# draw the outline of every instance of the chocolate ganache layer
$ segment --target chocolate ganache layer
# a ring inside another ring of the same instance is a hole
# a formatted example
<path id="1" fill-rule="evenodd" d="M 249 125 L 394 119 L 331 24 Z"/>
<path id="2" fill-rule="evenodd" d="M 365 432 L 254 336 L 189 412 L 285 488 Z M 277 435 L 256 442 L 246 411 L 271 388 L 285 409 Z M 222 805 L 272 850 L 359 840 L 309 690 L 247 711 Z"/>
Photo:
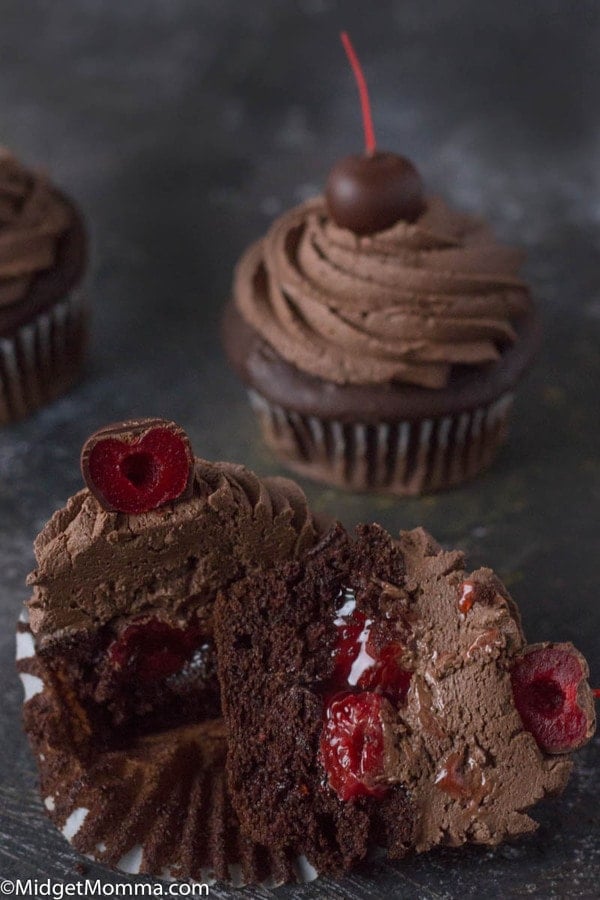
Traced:
<path id="1" fill-rule="evenodd" d="M 448 386 L 454 367 L 484 367 L 497 361 L 518 340 L 520 324 L 534 313 L 528 288 L 518 275 L 522 252 L 497 242 L 487 225 L 473 217 L 452 211 L 437 197 L 429 198 L 423 213 L 414 223 L 399 222 L 385 231 L 362 237 L 340 228 L 329 218 L 324 199 L 319 197 L 294 208 L 276 221 L 264 238 L 250 247 L 237 267 L 234 283 L 234 302 L 243 319 L 281 358 L 304 373 L 338 385 L 380 385 L 391 382 L 437 389 Z"/>
<path id="2" fill-rule="evenodd" d="M 69 200 L 59 192 L 40 174 L 26 169 L 5 148 L 0 148 L 0 335 L 7 334 L 62 297 L 81 279 L 85 261 L 85 237 L 80 216 Z"/>

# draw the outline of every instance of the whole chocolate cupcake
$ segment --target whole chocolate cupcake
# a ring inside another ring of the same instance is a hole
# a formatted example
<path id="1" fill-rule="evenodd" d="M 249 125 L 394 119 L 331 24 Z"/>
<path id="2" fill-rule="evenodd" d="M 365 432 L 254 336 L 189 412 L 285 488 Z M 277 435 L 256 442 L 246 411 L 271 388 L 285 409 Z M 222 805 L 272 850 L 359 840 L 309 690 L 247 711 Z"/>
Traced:
<path id="1" fill-rule="evenodd" d="M 85 333 L 83 304 L 77 290 L 83 274 L 86 258 L 86 241 L 82 220 L 75 206 L 39 173 L 25 169 L 5 148 L 0 148 L 0 425 L 21 418 L 65 391 L 77 377 L 80 367 Z"/>
<path id="2" fill-rule="evenodd" d="M 538 337 L 538 321 L 527 286 L 517 275 L 523 254 L 498 242 L 484 222 L 450 209 L 441 199 L 424 194 L 419 174 L 409 161 L 392 153 L 376 153 L 371 132 L 367 155 L 342 159 L 330 173 L 325 194 L 280 216 L 263 238 L 248 249 L 236 268 L 232 298 L 225 315 L 224 340 L 229 360 L 247 386 L 266 441 L 286 464 L 308 476 L 347 488 L 411 495 L 456 485 L 488 466 L 506 434 L 514 388 L 534 353 Z"/>

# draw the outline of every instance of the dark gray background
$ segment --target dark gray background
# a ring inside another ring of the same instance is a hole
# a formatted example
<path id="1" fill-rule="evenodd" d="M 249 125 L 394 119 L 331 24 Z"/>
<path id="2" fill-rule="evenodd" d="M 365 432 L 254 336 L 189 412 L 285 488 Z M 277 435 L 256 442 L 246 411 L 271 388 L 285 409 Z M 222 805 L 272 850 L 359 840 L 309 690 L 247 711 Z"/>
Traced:
<path id="1" fill-rule="evenodd" d="M 521 606 L 529 639 L 573 639 L 589 658 L 595 683 L 600 684 L 598 408 L 600 296 L 598 288 L 600 4 L 595 0 L 440 0 L 379 0 L 375 3 L 322 0 L 1 0 L 0 5 L 0 139 L 29 163 L 43 164 L 82 205 L 92 230 L 95 257 L 88 288 L 95 315 L 86 379 L 71 395 L 35 417 L 0 433 L 0 876 L 77 879 L 77 858 L 44 818 L 32 759 L 20 730 L 21 691 L 12 669 L 14 621 L 27 594 L 22 581 L 32 565 L 31 541 L 54 509 L 79 487 L 78 450 L 88 433 L 110 420 L 142 414 L 173 417 L 188 429 L 198 455 L 242 461 L 264 474 L 278 468 L 261 446 L 240 386 L 226 369 L 216 333 L 235 258 L 279 211 L 318 189 L 337 156 L 362 148 L 357 93 L 336 35 L 349 28 L 368 74 L 380 147 L 402 151 L 416 160 L 429 185 L 460 206 L 487 215 L 501 235 L 528 248 L 527 274 L 543 309 L 547 337 L 537 365 L 520 392 L 511 441 L 492 471 L 472 485 L 444 495 L 406 502 L 351 496 L 305 484 L 314 506 L 340 516 L 347 525 L 374 518 L 394 530 L 423 523 L 444 543 L 466 549 L 474 566 L 485 562 L 500 571 Z M 395 867 L 379 864 L 337 886 L 329 881 L 281 890 L 282 897 L 599 897 L 599 740 L 579 755 L 567 794 L 540 807 L 538 834 L 497 850 L 440 851 Z M 89 875 L 120 880 L 100 866 L 89 865 Z M 241 896 L 267 897 L 268 891 L 247 889 Z"/>

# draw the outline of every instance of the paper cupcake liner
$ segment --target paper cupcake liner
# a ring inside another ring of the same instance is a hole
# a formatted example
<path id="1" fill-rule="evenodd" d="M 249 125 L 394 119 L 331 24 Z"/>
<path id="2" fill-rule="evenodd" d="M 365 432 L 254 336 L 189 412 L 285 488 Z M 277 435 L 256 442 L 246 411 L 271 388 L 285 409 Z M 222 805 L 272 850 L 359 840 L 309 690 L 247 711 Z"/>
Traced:
<path id="1" fill-rule="evenodd" d="M 225 771 L 226 739 L 223 720 L 217 719 L 140 737 L 122 749 L 102 750 L 95 747 L 93 739 L 82 742 L 78 737 L 85 732 L 85 721 L 77 716 L 78 703 L 67 685 L 61 684 L 36 653 L 35 643 L 25 614 L 17 625 L 17 666 L 25 691 L 24 722 L 39 768 L 41 793 L 49 817 L 75 849 L 89 858 L 130 874 L 148 874 L 164 879 L 211 883 L 218 879 L 238 887 L 248 883 L 272 887 L 290 881 L 310 882 L 318 875 L 307 860 L 261 846 L 244 836 L 227 794 Z"/>
<path id="2" fill-rule="evenodd" d="M 43 404 L 47 403 L 68 389 L 76 379 L 81 363 L 84 342 L 86 311 L 81 292 L 75 291 L 29 322 L 17 328 L 13 334 L 0 338 L 0 425 L 23 418 Z"/>
<path id="3" fill-rule="evenodd" d="M 490 465 L 498 448 L 506 438 L 514 395 L 507 392 L 488 405 L 454 415 L 373 425 L 359 422 L 349 423 L 304 415 L 272 403 L 252 389 L 249 399 L 259 421 L 265 441 L 285 464 L 302 474 L 320 481 L 357 491 L 372 491 L 402 495 L 414 495 L 441 490 L 468 480 Z"/>

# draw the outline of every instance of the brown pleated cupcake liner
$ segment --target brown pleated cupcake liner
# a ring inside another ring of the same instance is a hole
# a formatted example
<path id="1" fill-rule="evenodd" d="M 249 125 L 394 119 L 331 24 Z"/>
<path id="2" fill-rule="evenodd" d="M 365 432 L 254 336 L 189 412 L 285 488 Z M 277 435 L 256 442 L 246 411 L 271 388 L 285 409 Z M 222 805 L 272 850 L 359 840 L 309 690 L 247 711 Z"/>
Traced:
<path id="1" fill-rule="evenodd" d="M 417 495 L 446 489 L 470 479 L 489 466 L 506 437 L 514 395 L 507 392 L 488 405 L 454 415 L 381 424 L 349 423 L 302 414 L 272 403 L 252 389 L 249 398 L 260 424 L 264 440 L 283 463 L 306 477 L 356 491 L 372 491 L 397 495 Z"/>
<path id="2" fill-rule="evenodd" d="M 92 859 L 129 874 L 148 874 L 162 879 L 213 883 L 216 879 L 238 887 L 251 883 L 271 887 L 290 881 L 311 881 L 318 875 L 306 860 L 258 845 L 243 834 L 228 797 L 225 772 L 226 740 L 223 719 L 211 720 L 137 738 L 124 748 L 103 751 L 94 747 L 93 735 L 86 734 L 86 718 L 68 684 L 61 684 L 39 656 L 25 616 L 17 626 L 17 667 L 25 689 L 24 722 L 39 767 L 41 795 L 50 819 L 77 851 Z"/>
<path id="3" fill-rule="evenodd" d="M 0 425 L 19 420 L 66 391 L 75 382 L 80 369 L 85 341 L 86 311 L 82 295 L 79 291 L 75 291 L 55 304 L 51 308 L 15 330 L 13 334 L 0 338 Z"/>

